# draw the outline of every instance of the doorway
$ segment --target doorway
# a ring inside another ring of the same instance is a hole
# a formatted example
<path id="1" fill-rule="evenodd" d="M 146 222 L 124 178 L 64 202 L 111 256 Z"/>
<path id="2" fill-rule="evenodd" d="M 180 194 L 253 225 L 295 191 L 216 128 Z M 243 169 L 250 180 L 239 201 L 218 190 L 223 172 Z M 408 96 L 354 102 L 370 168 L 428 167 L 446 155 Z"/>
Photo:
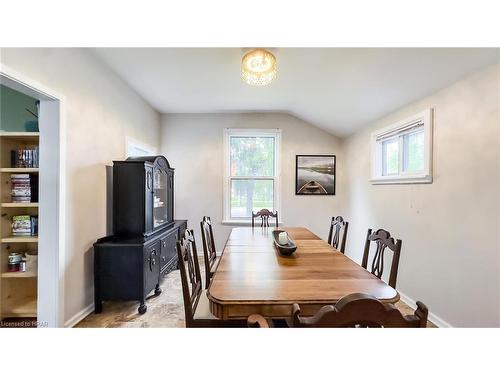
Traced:
<path id="1" fill-rule="evenodd" d="M 64 282 L 65 216 L 64 212 L 65 174 L 64 159 L 65 151 L 64 100 L 63 96 L 26 77 L 4 65 L 0 65 L 0 84 L 39 101 L 38 126 L 38 145 L 39 149 L 38 170 L 30 171 L 38 174 L 38 260 L 36 286 L 35 316 L 38 327 L 62 327 L 64 319 Z M 0 252 L 9 252 L 2 240 Z M 5 137 L 14 136 L 8 132 L 1 131 Z M 9 173 L 8 168 L 1 168 L 0 173 Z M 19 138 L 35 134 L 24 134 L 21 130 Z"/>

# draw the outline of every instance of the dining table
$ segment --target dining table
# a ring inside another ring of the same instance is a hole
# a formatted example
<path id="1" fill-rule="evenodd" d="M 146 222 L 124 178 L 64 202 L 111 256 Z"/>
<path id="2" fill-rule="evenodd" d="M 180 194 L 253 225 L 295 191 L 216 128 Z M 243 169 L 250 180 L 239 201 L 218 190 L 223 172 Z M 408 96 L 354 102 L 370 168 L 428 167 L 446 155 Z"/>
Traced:
<path id="1" fill-rule="evenodd" d="M 400 299 L 397 291 L 306 228 L 302 227 L 263 228 L 238 227 L 232 229 L 224 248 L 214 275 L 207 291 L 211 313 L 221 319 L 245 319 L 250 315 L 256 313 L 268 318 L 286 318 L 290 316 L 294 302 L 300 305 L 301 315 L 308 316 L 314 315 L 322 306 L 334 304 L 346 295 L 353 293 L 365 293 L 375 297 L 384 303 L 395 303 Z M 297 247 L 296 251 L 290 255 L 281 255 L 274 245 L 273 230 L 284 230 Z"/>

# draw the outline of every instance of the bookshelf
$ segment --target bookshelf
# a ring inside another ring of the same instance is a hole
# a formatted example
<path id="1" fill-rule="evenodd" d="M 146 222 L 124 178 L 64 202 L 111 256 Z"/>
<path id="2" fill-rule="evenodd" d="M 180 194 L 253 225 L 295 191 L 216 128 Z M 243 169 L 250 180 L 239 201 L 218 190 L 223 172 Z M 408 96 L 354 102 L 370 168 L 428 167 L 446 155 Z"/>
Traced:
<path id="1" fill-rule="evenodd" d="M 30 167 L 22 168 L 16 168 L 11 165 L 11 150 L 26 149 L 31 149 L 39 145 L 39 133 L 17 132 L 0 132 L 0 319 L 11 318 L 37 318 L 37 295 L 38 269 L 28 269 L 24 272 L 8 272 L 8 256 L 10 252 L 38 254 L 38 236 L 13 236 L 12 231 L 12 217 L 19 215 L 33 216 L 38 214 L 39 202 L 12 202 L 11 191 L 11 174 L 22 174 L 30 176 L 30 181 L 38 181 L 39 168 Z"/>
<path id="2" fill-rule="evenodd" d="M 15 168 L 8 167 L 4 168 L 0 168 L 0 172 L 5 173 L 38 173 L 39 169 L 37 168 Z"/>
<path id="3" fill-rule="evenodd" d="M 37 277 L 37 273 L 35 272 L 30 271 L 26 272 L 3 272 L 1 275 L 2 278 L 30 278 Z"/>
<path id="4" fill-rule="evenodd" d="M 23 141 L 29 138 L 35 139 L 39 139 L 40 133 L 38 132 L 8 132 L 0 131 L 0 137 L 2 137 L 12 139 L 17 139 Z"/>
<path id="5" fill-rule="evenodd" d="M 27 203 L 29 202 L 23 203 L 3 202 L 1 204 L 0 202 L 0 207 L 7 208 L 37 208 L 39 207 L 39 203 L 32 203 L 34 202 Z"/>
<path id="6" fill-rule="evenodd" d="M 1 243 L 37 243 L 38 241 L 38 237 L 34 236 L 10 236 L 6 237 L 3 237 L 0 239 Z"/>

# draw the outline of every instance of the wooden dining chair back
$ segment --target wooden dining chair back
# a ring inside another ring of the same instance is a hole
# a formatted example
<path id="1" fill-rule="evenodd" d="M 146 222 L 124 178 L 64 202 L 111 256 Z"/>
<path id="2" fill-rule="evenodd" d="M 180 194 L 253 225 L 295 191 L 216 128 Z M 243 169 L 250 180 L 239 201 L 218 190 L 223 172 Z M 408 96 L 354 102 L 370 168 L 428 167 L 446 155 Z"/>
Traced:
<path id="1" fill-rule="evenodd" d="M 251 314 L 247 319 L 247 327 L 250 328 L 270 328 L 268 321 L 261 315 L 259 314 Z"/>
<path id="2" fill-rule="evenodd" d="M 379 229 L 373 233 L 371 229 L 368 230 L 362 262 L 362 266 L 377 277 L 381 279 L 384 271 L 384 262 L 385 250 L 388 249 L 393 252 L 392 261 L 389 277 L 389 281 L 388 283 L 391 287 L 396 288 L 398 270 L 402 241 L 399 239 L 395 241 L 387 230 Z M 373 242 L 376 246 L 374 255 L 371 264 L 371 269 L 368 269 L 368 260 L 370 252 L 370 247 Z"/>
<path id="3" fill-rule="evenodd" d="M 345 249 L 348 227 L 349 222 L 344 221 L 341 215 L 336 217 L 332 217 L 331 222 L 328 239 L 328 243 L 333 247 L 339 251 L 344 254 L 345 253 Z"/>
<path id="4" fill-rule="evenodd" d="M 201 274 L 198 261 L 195 239 L 193 230 L 188 230 L 186 229 L 181 238 L 177 243 L 178 266 L 180 270 L 181 282 L 183 294 L 184 305 L 186 324 L 187 327 L 191 327 L 193 322 L 195 312 L 199 302 L 202 291 L 202 285 Z"/>
<path id="5" fill-rule="evenodd" d="M 428 310 L 426 306 L 421 302 L 417 302 L 417 308 L 413 315 L 408 315 L 404 316 L 394 305 L 390 304 L 385 305 L 374 297 L 367 294 L 359 293 L 354 293 L 342 298 L 334 305 L 323 306 L 313 317 L 300 317 L 300 308 L 298 304 L 293 304 L 291 323 L 292 327 L 337 328 L 349 327 L 356 328 L 374 327 L 397 328 L 425 328 L 427 324 Z M 259 320 L 254 317 L 250 323 L 253 323 L 253 327 L 258 327 Z"/>
<path id="6" fill-rule="evenodd" d="M 243 319 L 227 320 L 220 319 L 213 315 L 210 308 L 210 303 L 202 287 L 202 281 L 197 254 L 195 239 L 193 230 L 185 230 L 180 240 L 176 243 L 178 259 L 178 265 L 180 272 L 185 314 L 185 321 L 186 327 L 215 328 L 238 327 L 243 327 L 247 326 L 247 321 Z"/>
<path id="7" fill-rule="evenodd" d="M 255 214 L 252 210 L 252 229 L 255 225 L 255 218 L 261 217 L 261 227 L 269 227 L 269 218 L 275 218 L 275 226 L 278 227 L 278 211 L 274 212 L 274 213 L 267 209 L 262 209 L 256 213 Z"/>
<path id="8" fill-rule="evenodd" d="M 214 238 L 212 225 L 210 217 L 204 216 L 200 223 L 202 238 L 203 249 L 205 270 L 205 288 L 208 288 L 212 277 L 213 277 L 217 263 L 217 257 Z"/>

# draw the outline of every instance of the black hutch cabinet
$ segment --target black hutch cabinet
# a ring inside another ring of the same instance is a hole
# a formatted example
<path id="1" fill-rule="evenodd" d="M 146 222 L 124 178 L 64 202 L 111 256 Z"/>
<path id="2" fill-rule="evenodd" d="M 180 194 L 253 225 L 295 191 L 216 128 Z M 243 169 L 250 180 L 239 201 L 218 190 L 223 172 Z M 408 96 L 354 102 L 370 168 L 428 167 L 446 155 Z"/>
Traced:
<path id="1" fill-rule="evenodd" d="M 124 161 L 114 161 L 113 166 L 113 235 L 98 239 L 94 246 L 94 268 L 95 312 L 102 312 L 102 300 L 136 300 L 140 303 L 138 311 L 142 314 L 146 312 L 145 297 L 153 291 L 158 296 L 161 292 L 159 285 L 162 277 L 177 267 L 176 242 L 187 227 L 186 220 L 173 220 L 174 170 L 164 156 L 129 158 Z"/>
<path id="2" fill-rule="evenodd" d="M 113 233 L 118 236 L 128 236 L 138 235 L 149 236 L 168 227 L 173 225 L 173 193 L 174 171 L 170 166 L 166 158 L 162 156 L 146 157 L 129 158 L 125 161 L 114 161 L 113 166 Z"/>

